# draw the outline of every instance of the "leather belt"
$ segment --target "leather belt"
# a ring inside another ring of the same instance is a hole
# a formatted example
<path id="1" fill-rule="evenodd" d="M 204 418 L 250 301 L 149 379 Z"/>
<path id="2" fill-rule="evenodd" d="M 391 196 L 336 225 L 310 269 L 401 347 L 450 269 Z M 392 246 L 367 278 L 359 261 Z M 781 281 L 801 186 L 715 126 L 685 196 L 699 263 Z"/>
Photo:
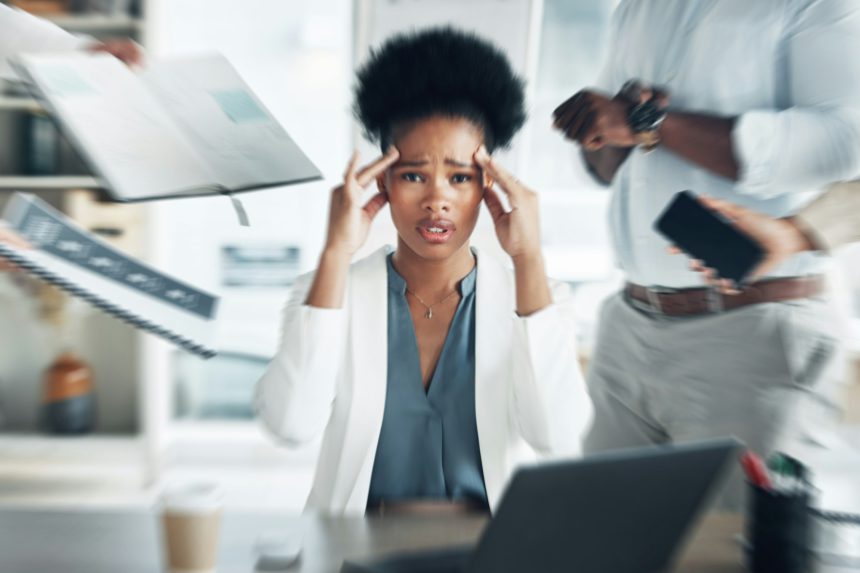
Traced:
<path id="1" fill-rule="evenodd" d="M 670 316 L 692 316 L 704 314 L 710 314 L 759 303 L 776 302 L 815 297 L 823 293 L 825 289 L 825 280 L 820 274 L 806 277 L 793 277 L 759 281 L 743 288 L 738 294 L 724 295 L 713 288 L 672 289 L 659 287 L 646 287 L 628 282 L 624 290 L 629 297 L 650 307 L 653 311 Z"/>

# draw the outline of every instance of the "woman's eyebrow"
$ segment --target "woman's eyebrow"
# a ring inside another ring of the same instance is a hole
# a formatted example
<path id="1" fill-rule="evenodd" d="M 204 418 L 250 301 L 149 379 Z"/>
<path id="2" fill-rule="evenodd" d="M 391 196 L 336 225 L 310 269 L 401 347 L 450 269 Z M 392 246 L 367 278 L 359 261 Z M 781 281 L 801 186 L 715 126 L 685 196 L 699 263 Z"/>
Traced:
<path id="1" fill-rule="evenodd" d="M 451 158 L 446 158 L 445 161 L 446 164 L 453 165 L 457 167 L 468 168 L 474 168 L 475 164 L 472 162 L 465 163 Z"/>
<path id="2" fill-rule="evenodd" d="M 429 163 L 426 159 L 418 159 L 416 160 L 406 160 L 398 161 L 392 166 L 393 168 L 408 167 L 416 167 L 426 165 Z"/>

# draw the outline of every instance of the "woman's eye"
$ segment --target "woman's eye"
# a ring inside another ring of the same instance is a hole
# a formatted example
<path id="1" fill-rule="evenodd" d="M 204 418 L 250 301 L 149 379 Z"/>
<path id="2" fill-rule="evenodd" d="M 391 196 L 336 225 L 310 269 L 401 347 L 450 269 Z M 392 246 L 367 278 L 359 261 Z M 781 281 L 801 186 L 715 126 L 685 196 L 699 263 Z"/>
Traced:
<path id="1" fill-rule="evenodd" d="M 466 183 L 472 180 L 472 176 L 467 174 L 455 174 L 452 178 L 453 183 L 458 184 Z"/>
<path id="2" fill-rule="evenodd" d="M 407 173 L 402 173 L 401 178 L 405 181 L 415 183 L 421 182 L 422 179 L 420 174 L 414 173 Z"/>

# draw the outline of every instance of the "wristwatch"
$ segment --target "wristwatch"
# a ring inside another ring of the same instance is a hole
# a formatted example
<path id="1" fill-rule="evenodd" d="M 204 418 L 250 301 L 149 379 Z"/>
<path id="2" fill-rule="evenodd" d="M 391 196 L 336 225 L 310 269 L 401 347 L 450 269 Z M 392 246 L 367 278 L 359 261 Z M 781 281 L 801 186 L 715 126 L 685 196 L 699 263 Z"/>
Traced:
<path id="1" fill-rule="evenodd" d="M 665 119 L 667 114 L 667 110 L 659 107 L 653 98 L 641 103 L 631 105 L 628 111 L 628 124 L 634 135 L 637 145 L 641 146 L 644 151 L 651 151 L 660 143 L 659 128 Z"/>

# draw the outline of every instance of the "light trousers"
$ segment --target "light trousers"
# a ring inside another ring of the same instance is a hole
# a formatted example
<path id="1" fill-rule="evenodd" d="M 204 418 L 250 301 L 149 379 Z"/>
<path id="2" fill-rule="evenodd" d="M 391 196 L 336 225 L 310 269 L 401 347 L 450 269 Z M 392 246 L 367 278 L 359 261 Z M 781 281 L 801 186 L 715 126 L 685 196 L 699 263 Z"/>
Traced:
<path id="1" fill-rule="evenodd" d="M 597 340 L 586 381 L 596 409 L 594 421 L 585 443 L 586 454 L 620 448 L 734 436 L 765 457 L 775 450 L 791 453 L 796 447 L 808 450 L 810 444 L 827 445 L 839 416 L 836 397 L 844 369 L 844 353 L 835 331 L 835 316 L 826 301 L 814 299 L 752 305 L 726 312 L 690 317 L 667 317 L 618 292 L 604 303 L 599 322 Z M 735 510 L 744 503 L 743 475 L 735 468 L 725 487 L 718 494 L 718 506 Z"/>

